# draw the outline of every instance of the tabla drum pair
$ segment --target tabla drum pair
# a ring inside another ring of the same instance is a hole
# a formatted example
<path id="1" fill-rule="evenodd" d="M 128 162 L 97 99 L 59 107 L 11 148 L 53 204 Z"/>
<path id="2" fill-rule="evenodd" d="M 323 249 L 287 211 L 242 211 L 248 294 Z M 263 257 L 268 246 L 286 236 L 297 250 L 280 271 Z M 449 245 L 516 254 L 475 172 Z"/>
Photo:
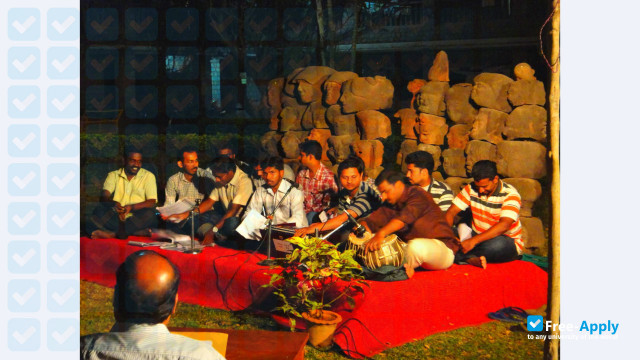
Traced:
<path id="1" fill-rule="evenodd" d="M 353 234 L 349 234 L 349 240 L 347 245 L 347 249 L 355 250 L 357 259 L 358 259 L 366 266 L 372 269 L 376 269 L 385 265 L 390 265 L 398 267 L 404 264 L 407 245 L 394 234 L 385 237 L 379 250 L 373 251 L 366 251 L 365 248 L 368 242 L 373 236 L 371 233 L 367 232 L 364 236 L 360 238 Z"/>

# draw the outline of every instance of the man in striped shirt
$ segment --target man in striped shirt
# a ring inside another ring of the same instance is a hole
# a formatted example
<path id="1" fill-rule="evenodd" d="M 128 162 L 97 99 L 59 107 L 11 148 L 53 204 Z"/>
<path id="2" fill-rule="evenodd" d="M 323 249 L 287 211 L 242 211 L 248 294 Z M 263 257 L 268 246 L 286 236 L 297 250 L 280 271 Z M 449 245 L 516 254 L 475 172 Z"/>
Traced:
<path id="1" fill-rule="evenodd" d="M 451 205 L 453 200 L 453 193 L 447 184 L 433 179 L 432 175 L 434 168 L 434 160 L 432 155 L 425 151 L 417 151 L 407 155 L 405 159 L 407 166 L 407 177 L 413 185 L 417 185 L 421 187 L 430 194 L 435 202 L 443 212 L 447 211 Z"/>
<path id="2" fill-rule="evenodd" d="M 498 263 L 516 260 L 523 250 L 522 228 L 519 218 L 519 214 L 521 203 L 521 197 L 514 187 L 503 182 L 499 179 L 495 162 L 487 160 L 482 160 L 475 163 L 472 168 L 473 183 L 464 187 L 454 200 L 452 205 L 446 213 L 446 219 L 449 225 L 453 225 L 455 216 L 461 211 L 470 207 L 472 214 L 472 238 L 462 242 L 462 250 L 456 254 L 456 263 L 466 263 L 486 269 L 486 263 Z"/>
<path id="3" fill-rule="evenodd" d="M 339 180 L 342 187 L 338 194 L 338 198 L 344 203 L 348 204 L 345 210 L 356 219 L 365 217 L 378 208 L 381 204 L 381 200 L 380 196 L 370 185 L 363 181 L 364 171 L 364 163 L 361 158 L 352 155 L 339 164 L 338 168 Z M 338 227 L 348 221 L 348 214 L 342 213 L 337 216 L 332 218 L 325 223 L 314 223 L 307 227 L 303 228 L 297 230 L 295 236 L 302 236 L 314 233 L 316 229 L 325 231 L 332 230 Z M 347 240 L 350 230 L 346 230 L 329 238 L 334 242 L 338 243 Z"/>

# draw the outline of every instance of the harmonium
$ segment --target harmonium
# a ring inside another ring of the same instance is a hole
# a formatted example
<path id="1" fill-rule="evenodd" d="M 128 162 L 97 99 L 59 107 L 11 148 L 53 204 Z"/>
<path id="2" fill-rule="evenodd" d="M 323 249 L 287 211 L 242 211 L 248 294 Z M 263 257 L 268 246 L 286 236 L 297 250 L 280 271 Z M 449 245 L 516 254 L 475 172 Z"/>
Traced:
<path id="1" fill-rule="evenodd" d="M 293 237 L 296 229 L 294 224 L 280 224 L 272 226 L 271 235 L 271 242 L 268 244 L 271 248 L 271 257 L 278 258 L 284 258 L 288 254 L 292 253 L 295 245 L 285 240 Z M 267 240 L 267 228 L 259 230 L 263 240 Z M 265 246 L 264 250 L 265 254 L 267 250 Z"/>

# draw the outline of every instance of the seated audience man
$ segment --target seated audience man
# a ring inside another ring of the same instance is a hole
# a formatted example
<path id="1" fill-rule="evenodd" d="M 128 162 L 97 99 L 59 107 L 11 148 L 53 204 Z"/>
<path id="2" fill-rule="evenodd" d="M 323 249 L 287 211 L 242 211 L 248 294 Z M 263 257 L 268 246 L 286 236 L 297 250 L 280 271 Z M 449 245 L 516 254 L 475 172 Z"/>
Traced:
<path id="1" fill-rule="evenodd" d="M 244 172 L 249 175 L 253 175 L 253 171 L 251 167 L 248 163 L 241 160 L 236 156 L 237 152 L 237 147 L 231 140 L 219 147 L 217 152 L 219 157 L 225 156 L 233 160 L 236 166 L 240 168 Z"/>
<path id="2" fill-rule="evenodd" d="M 264 163 L 268 158 L 263 157 L 254 161 L 255 165 L 251 174 L 250 175 L 255 188 L 257 189 L 265 184 L 264 171 Z M 290 182 L 295 182 L 295 178 L 296 178 L 295 174 L 290 166 L 284 163 L 284 174 L 283 178 L 292 181 Z"/>
<path id="3" fill-rule="evenodd" d="M 308 223 L 312 223 L 317 214 L 321 212 L 329 206 L 332 197 L 336 195 L 338 191 L 333 172 L 320 161 L 322 154 L 322 147 L 316 140 L 307 140 L 299 145 L 300 153 L 299 159 L 301 163 L 305 168 L 299 172 L 296 178 L 296 183 L 300 184 L 304 197 L 304 209 L 307 214 Z"/>
<path id="4" fill-rule="evenodd" d="M 165 189 L 165 206 L 173 204 L 177 201 L 185 199 L 194 202 L 199 201 L 203 201 L 213 190 L 215 183 L 212 174 L 199 166 L 197 148 L 188 146 L 180 150 L 177 161 L 180 172 L 173 175 L 168 179 Z M 188 211 L 180 214 L 172 215 L 170 221 L 166 224 L 169 230 L 176 231 L 185 234 L 190 234 L 191 225 Z M 213 211 L 201 211 L 195 218 L 195 227 L 197 235 L 202 240 L 205 234 L 212 226 Z M 162 215 L 162 219 L 166 221 L 169 217 Z"/>
<path id="5" fill-rule="evenodd" d="M 229 237 L 234 235 L 236 227 L 240 224 L 240 217 L 242 212 L 253 192 L 253 184 L 248 175 L 235 165 L 232 159 L 223 156 L 214 159 L 208 170 L 214 177 L 216 183 L 214 188 L 206 199 L 200 204 L 199 211 L 204 212 L 208 211 L 213 208 L 215 217 L 212 221 L 213 226 L 206 231 L 203 243 L 209 243 L 213 241 L 215 236 L 220 241 L 225 241 Z"/>
<path id="6" fill-rule="evenodd" d="M 294 186 L 294 184 L 283 178 L 284 174 L 284 166 L 283 159 L 279 157 L 271 157 L 261 163 L 264 167 L 264 176 L 266 183 L 257 189 L 250 199 L 245 216 L 253 209 L 267 217 L 272 214 L 273 225 L 292 223 L 298 228 L 305 227 L 307 223 L 303 205 L 304 199 L 302 192 Z M 259 240 L 259 237 L 254 237 L 253 240 Z"/>
<path id="7" fill-rule="evenodd" d="M 407 177 L 412 184 L 419 186 L 429 193 L 430 193 L 433 199 L 443 212 L 446 212 L 451 205 L 453 200 L 453 193 L 448 185 L 433 178 L 434 162 L 433 156 L 429 153 L 425 151 L 417 151 L 407 155 L 405 159 L 407 166 Z"/>
<path id="8" fill-rule="evenodd" d="M 511 261 L 517 259 L 523 248 L 522 235 L 522 229 L 519 217 L 521 202 L 520 195 L 514 187 L 501 181 L 498 176 L 495 162 L 487 160 L 480 160 L 473 165 L 471 173 L 474 182 L 464 187 L 454 200 L 446 215 L 447 222 L 452 225 L 455 217 L 459 212 L 470 207 L 472 214 L 472 238 L 462 242 L 462 252 L 456 255 L 456 263 L 468 263 L 485 269 L 487 263 L 497 263 Z"/>
<path id="9" fill-rule="evenodd" d="M 210 342 L 196 340 L 180 335 L 170 333 L 167 328 L 171 317 L 176 311 L 180 278 L 179 269 L 165 257 L 152 251 L 140 250 L 128 256 L 124 262 L 117 268 L 113 304 L 116 322 L 109 332 L 82 336 L 80 342 L 80 351 L 81 359 L 91 360 L 106 359 L 112 360 L 141 359 L 158 359 L 162 360 L 189 359 L 225 359 L 212 347 Z"/>
<path id="10" fill-rule="evenodd" d="M 157 226 L 157 219 L 155 215 L 155 207 L 157 199 L 157 186 L 154 174 L 142 168 L 142 155 L 139 151 L 132 148 L 127 148 L 124 155 L 125 167 L 111 172 L 106 177 L 100 197 L 100 203 L 90 219 L 89 232 L 92 238 L 115 238 L 125 239 L 130 235 L 137 235 L 150 236 L 150 228 Z"/>
<path id="11" fill-rule="evenodd" d="M 367 251 L 379 249 L 381 244 L 387 236 L 395 233 L 401 239 L 407 242 L 406 260 L 405 267 L 408 277 L 413 276 L 416 267 L 420 267 L 430 270 L 440 270 L 448 268 L 453 264 L 454 256 L 461 245 L 446 221 L 443 213 L 433 200 L 430 194 L 419 187 L 406 184 L 404 176 L 400 173 L 390 170 L 385 170 L 376 178 L 376 184 L 382 195 L 383 205 L 361 222 L 368 230 L 375 234 L 368 242 L 366 246 Z"/>
<path id="12" fill-rule="evenodd" d="M 352 155 L 339 164 L 338 169 L 339 180 L 341 188 L 338 194 L 338 200 L 346 205 L 346 211 L 353 217 L 357 219 L 365 217 L 378 208 L 381 204 L 380 196 L 370 185 L 363 181 L 364 171 L 364 163 L 361 158 Z M 348 214 L 342 213 L 323 223 L 314 223 L 309 226 L 296 231 L 295 236 L 302 236 L 314 233 L 317 228 L 318 231 L 333 230 L 348 221 Z M 350 229 L 341 232 L 338 236 L 333 237 L 335 242 L 347 241 Z"/>

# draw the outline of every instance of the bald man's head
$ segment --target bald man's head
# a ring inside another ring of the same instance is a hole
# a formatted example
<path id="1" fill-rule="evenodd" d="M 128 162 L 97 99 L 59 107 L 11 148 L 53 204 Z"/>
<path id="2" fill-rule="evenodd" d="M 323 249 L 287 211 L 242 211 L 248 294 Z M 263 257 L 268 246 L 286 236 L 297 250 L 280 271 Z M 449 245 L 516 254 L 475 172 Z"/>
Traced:
<path id="1" fill-rule="evenodd" d="M 152 251 L 142 250 L 129 255 L 125 261 L 120 265 L 116 273 L 116 283 L 113 302 L 116 321 L 121 322 L 146 323 L 152 324 L 161 323 L 172 314 L 175 304 L 180 277 L 179 269 L 165 257 Z"/>

